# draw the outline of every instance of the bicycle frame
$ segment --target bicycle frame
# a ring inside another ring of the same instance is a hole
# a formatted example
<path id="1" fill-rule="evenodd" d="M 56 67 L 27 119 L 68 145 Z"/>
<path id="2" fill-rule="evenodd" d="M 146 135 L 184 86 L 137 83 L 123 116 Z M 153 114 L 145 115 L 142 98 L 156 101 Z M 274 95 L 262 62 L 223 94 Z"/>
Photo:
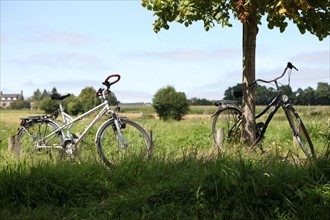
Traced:
<path id="1" fill-rule="evenodd" d="M 294 145 L 299 144 L 304 153 L 307 158 L 315 157 L 315 151 L 311 140 L 305 126 L 300 117 L 293 107 L 293 102 L 289 100 L 288 96 L 282 93 L 278 80 L 282 78 L 289 69 L 288 86 L 290 83 L 290 77 L 292 69 L 299 70 L 289 62 L 281 75 L 272 80 L 267 80 L 257 79 L 247 85 L 252 89 L 253 89 L 257 86 L 259 82 L 270 84 L 275 84 L 278 93 L 273 98 L 260 113 L 254 115 L 254 119 L 259 119 L 269 111 L 273 105 L 273 108 L 266 117 L 266 120 L 259 120 L 259 122 L 255 122 L 254 132 L 255 136 L 255 141 L 251 144 L 253 145 L 252 149 L 253 151 L 256 147 L 263 139 L 269 124 L 280 107 L 283 109 L 292 131 L 295 142 Z M 228 145 L 229 147 L 232 141 L 236 141 L 239 136 L 237 135 L 243 127 L 242 126 L 243 117 L 242 108 L 239 103 L 235 103 L 232 101 L 222 100 L 214 103 L 218 108 L 214 114 L 214 118 L 212 124 L 212 130 L 213 138 L 219 150 L 223 152 L 223 146 Z M 300 159 L 300 154 L 297 152 L 293 152 L 293 159 Z M 260 146 L 260 147 L 263 152 L 262 146 Z M 238 97 L 234 94 L 237 99 Z"/>
<path id="2" fill-rule="evenodd" d="M 256 85 L 256 82 L 259 81 L 266 83 L 274 82 L 278 92 L 277 94 L 270 103 L 266 106 L 262 112 L 255 116 L 255 119 L 261 118 L 272 106 L 274 106 L 273 110 L 270 112 L 260 132 L 260 134 L 256 139 L 253 145 L 257 145 L 263 138 L 269 124 L 275 114 L 282 105 L 283 110 L 286 111 L 286 105 L 284 104 L 288 103 L 288 97 L 285 95 L 283 95 L 279 87 L 277 80 L 278 80 L 284 76 L 287 70 L 290 66 L 288 64 L 281 76 L 276 78 L 273 80 L 269 81 L 261 80 L 257 80 L 249 86 L 253 86 Z M 223 104 L 225 107 L 229 106 L 240 109 L 240 106 L 235 102 L 237 101 L 227 100 L 223 100 L 221 105 L 213 115 L 214 116 L 223 109 Z M 237 124 L 241 123 L 242 119 L 240 118 L 233 126 L 234 129 L 237 125 Z M 294 66 L 291 67 L 295 68 Z M 290 65 L 292 65 L 291 62 Z M 257 128 L 256 131 L 257 133 Z"/>
<path id="3" fill-rule="evenodd" d="M 59 127 L 46 136 L 41 140 L 40 141 L 48 140 L 49 138 L 53 138 L 54 134 L 60 131 L 65 138 L 62 145 L 67 141 L 73 141 L 70 132 L 70 130 L 74 125 L 77 121 L 81 120 L 87 116 L 100 109 L 102 110 L 95 116 L 95 117 L 92 121 L 84 130 L 75 141 L 74 144 L 78 144 L 90 129 L 104 114 L 109 113 L 109 118 L 113 118 L 117 119 L 117 117 L 115 111 L 110 109 L 108 101 L 104 99 L 104 102 L 90 110 L 86 112 L 80 116 L 74 119 L 71 116 L 64 112 L 61 102 L 59 104 L 62 117 L 64 125 L 60 125 L 56 123 Z M 39 146 L 36 148 L 63 148 L 63 146 Z M 118 123 L 115 123 L 118 130 L 120 130 L 119 127 Z M 64 130 L 66 130 L 66 135 L 64 135 Z"/>
<path id="4" fill-rule="evenodd" d="M 263 127 L 262 127 L 260 135 L 257 138 L 254 144 L 255 145 L 256 145 L 261 141 L 264 136 L 264 135 L 266 132 L 268 125 L 277 111 L 282 106 L 285 111 L 283 104 L 285 104 L 284 103 L 281 92 L 279 92 L 276 97 L 274 97 L 272 101 L 268 104 L 262 112 L 257 115 L 256 115 L 255 119 L 257 119 L 261 117 L 273 106 L 274 106 L 273 110 L 270 112 L 265 122 Z"/>

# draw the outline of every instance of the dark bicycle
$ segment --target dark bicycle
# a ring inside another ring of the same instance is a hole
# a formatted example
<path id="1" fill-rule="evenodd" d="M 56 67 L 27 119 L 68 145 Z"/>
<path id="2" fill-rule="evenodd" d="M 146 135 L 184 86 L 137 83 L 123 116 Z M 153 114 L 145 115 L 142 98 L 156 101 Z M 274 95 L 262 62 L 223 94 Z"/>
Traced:
<path id="1" fill-rule="evenodd" d="M 273 109 L 269 114 L 265 122 L 256 123 L 255 133 L 256 131 L 256 140 L 254 144 L 254 148 L 259 144 L 264 137 L 268 126 L 273 117 L 279 108 L 282 107 L 288 120 L 294 136 L 302 151 L 298 149 L 290 149 L 290 152 L 294 157 L 299 159 L 315 157 L 315 151 L 310 137 L 302 120 L 294 108 L 292 103 L 287 95 L 283 94 L 280 88 L 278 81 L 280 79 L 286 74 L 287 70 L 289 70 L 289 77 L 293 68 L 298 71 L 298 69 L 289 62 L 282 75 L 272 80 L 267 81 L 267 80 L 258 79 L 249 85 L 250 87 L 254 88 L 259 82 L 264 83 L 274 83 L 277 90 L 277 94 L 261 113 L 257 114 L 254 118 L 259 119 L 274 105 Z M 212 132 L 215 143 L 219 150 L 223 152 L 225 151 L 239 141 L 241 136 L 242 122 L 242 110 L 238 100 L 223 100 L 215 103 L 218 108 L 214 115 L 212 126 Z M 241 91 L 233 94 L 237 98 L 241 97 Z"/>

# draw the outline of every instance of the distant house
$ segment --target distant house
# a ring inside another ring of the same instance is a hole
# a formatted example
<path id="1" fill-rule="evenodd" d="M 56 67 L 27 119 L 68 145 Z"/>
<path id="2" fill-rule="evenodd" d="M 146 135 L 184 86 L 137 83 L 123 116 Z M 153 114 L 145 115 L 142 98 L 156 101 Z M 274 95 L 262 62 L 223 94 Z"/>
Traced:
<path id="1" fill-rule="evenodd" d="M 22 90 L 20 94 L 4 94 L 1 90 L 0 95 L 0 108 L 9 108 L 10 104 L 14 101 L 19 100 L 24 100 L 23 93 L 23 92 Z"/>

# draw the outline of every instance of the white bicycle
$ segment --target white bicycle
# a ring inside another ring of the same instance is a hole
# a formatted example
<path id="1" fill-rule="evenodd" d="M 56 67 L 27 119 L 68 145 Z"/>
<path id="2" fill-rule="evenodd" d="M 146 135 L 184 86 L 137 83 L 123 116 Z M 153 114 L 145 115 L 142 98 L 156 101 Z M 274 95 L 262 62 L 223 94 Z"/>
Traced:
<path id="1" fill-rule="evenodd" d="M 62 105 L 62 100 L 70 96 L 70 94 L 61 95 L 57 93 L 51 94 L 51 99 L 59 101 L 59 109 L 50 115 L 29 116 L 25 118 L 21 118 L 21 122 L 16 137 L 16 151 L 19 157 L 26 155 L 35 158 L 45 158 L 53 160 L 57 160 L 61 159 L 65 156 L 72 156 L 78 144 L 95 123 L 105 114 L 109 118 L 98 128 L 95 139 L 98 153 L 104 163 L 109 167 L 113 164 L 117 163 L 124 157 L 133 155 L 147 157 L 151 156 L 151 141 L 147 132 L 137 123 L 127 118 L 118 116 L 116 112 L 119 108 L 118 106 L 114 109 L 110 109 L 110 103 L 105 97 L 113 92 L 110 91 L 110 86 L 116 83 L 120 80 L 120 75 L 116 74 L 111 74 L 103 82 L 104 87 L 99 89 L 96 95 L 102 99 L 102 103 L 90 110 L 75 118 L 66 113 Z M 88 126 L 83 130 L 79 136 L 73 135 L 70 131 L 73 126 L 79 121 L 85 117 L 90 115 L 98 110 L 98 113 Z M 55 120 L 61 113 L 62 121 Z M 114 79 L 111 83 L 110 79 Z"/>

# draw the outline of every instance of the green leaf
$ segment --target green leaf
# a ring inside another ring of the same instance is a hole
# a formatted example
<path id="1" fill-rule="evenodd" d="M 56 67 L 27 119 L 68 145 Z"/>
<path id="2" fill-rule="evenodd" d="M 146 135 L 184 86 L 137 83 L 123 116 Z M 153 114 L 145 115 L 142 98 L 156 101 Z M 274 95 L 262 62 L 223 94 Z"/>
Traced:
<path id="1" fill-rule="evenodd" d="M 273 29 L 274 27 L 274 23 L 273 22 L 269 22 L 267 26 L 268 26 L 269 29 Z"/>
<path id="2" fill-rule="evenodd" d="M 216 14 L 215 18 L 218 22 L 220 20 L 223 14 L 221 13 L 223 12 L 220 12 Z"/>

